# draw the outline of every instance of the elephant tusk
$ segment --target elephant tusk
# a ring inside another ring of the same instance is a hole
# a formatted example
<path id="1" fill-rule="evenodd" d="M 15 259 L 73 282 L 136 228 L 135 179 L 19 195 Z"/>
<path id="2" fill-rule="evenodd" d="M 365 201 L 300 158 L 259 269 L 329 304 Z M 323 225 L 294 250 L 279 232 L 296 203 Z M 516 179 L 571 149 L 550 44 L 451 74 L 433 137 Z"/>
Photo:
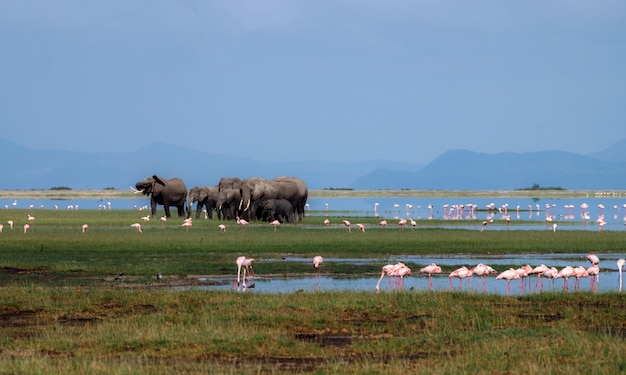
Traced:
<path id="1" fill-rule="evenodd" d="M 250 201 L 252 200 L 248 200 L 248 202 L 244 210 L 243 210 L 244 212 L 248 210 L 250 207 Z"/>
<path id="2" fill-rule="evenodd" d="M 133 186 L 130 186 L 130 190 L 134 193 L 136 194 L 137 193 L 143 193 L 144 190 L 143 189 L 141 190 L 136 190 L 138 189 L 131 187 Z"/>

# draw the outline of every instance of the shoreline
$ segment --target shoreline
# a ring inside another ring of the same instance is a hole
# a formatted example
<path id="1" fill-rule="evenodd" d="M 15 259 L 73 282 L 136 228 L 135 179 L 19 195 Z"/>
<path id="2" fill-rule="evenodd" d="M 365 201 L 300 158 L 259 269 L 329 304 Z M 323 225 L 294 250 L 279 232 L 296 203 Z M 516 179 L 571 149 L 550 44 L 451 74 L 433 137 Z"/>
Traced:
<path id="1" fill-rule="evenodd" d="M 309 198 L 364 198 L 387 197 L 425 198 L 434 197 L 481 197 L 486 198 L 491 197 L 495 198 L 506 197 L 535 198 L 615 198 L 626 197 L 626 190 L 482 190 L 478 191 L 470 190 L 341 190 L 309 190 Z M 34 190 L 0 190 L 0 198 L 7 199 L 57 199 L 61 200 L 68 199 L 131 199 L 143 196 L 127 190 Z"/>

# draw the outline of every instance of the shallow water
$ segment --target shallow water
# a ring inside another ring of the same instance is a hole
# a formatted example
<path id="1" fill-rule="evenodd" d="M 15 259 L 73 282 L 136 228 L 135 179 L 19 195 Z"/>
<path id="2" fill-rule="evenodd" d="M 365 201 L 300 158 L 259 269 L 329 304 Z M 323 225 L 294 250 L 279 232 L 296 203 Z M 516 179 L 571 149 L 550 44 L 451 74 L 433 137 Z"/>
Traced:
<path id="1" fill-rule="evenodd" d="M 587 268 L 591 264 L 580 254 L 523 254 L 517 255 L 480 256 L 474 257 L 465 255 L 449 256 L 404 256 L 397 259 L 360 259 L 326 258 L 324 264 L 340 263 L 360 264 L 378 262 L 382 265 L 399 261 L 421 264 L 437 263 L 439 265 L 472 267 L 479 263 L 489 264 L 498 271 L 505 271 L 497 265 L 519 264 L 521 266 L 528 264 L 534 267 L 543 264 L 560 269 L 568 265 L 575 267 L 581 265 Z M 255 269 L 257 273 L 253 278 L 254 288 L 247 288 L 245 292 L 262 293 L 281 293 L 310 292 L 326 290 L 339 291 L 375 291 L 380 276 L 356 277 L 334 277 L 323 270 L 322 277 L 266 277 L 261 274 L 263 261 L 258 261 Z M 617 259 L 626 257 L 626 254 L 596 254 L 601 258 L 599 292 L 618 291 L 618 275 L 616 263 Z M 484 293 L 507 294 L 507 281 L 495 279 L 496 275 L 490 275 L 484 282 L 477 277 L 463 280 L 462 290 L 467 292 Z M 419 274 L 419 270 L 413 269 L 412 275 L 404 278 L 404 291 L 429 291 L 427 276 Z M 231 277 L 207 278 L 199 280 L 210 282 L 211 285 L 197 287 L 205 290 L 239 290 L 233 285 L 236 274 Z M 537 285 L 537 276 L 531 276 L 524 289 L 518 280 L 511 281 L 510 295 L 541 292 L 541 284 Z M 450 291 L 451 286 L 448 274 L 439 274 L 432 278 L 432 291 Z M 563 291 L 565 281 L 561 278 L 554 281 L 543 279 L 543 291 Z M 380 283 L 380 292 L 392 292 L 400 290 L 386 276 Z M 283 260 L 270 260 L 266 262 L 278 262 L 282 261 L 311 263 L 311 259 L 291 257 Z M 580 282 L 580 292 L 590 292 L 590 278 L 582 278 Z M 455 277 L 452 281 L 452 289 L 459 290 L 461 281 Z M 577 292 L 574 289 L 575 278 L 568 280 L 569 293 Z"/>

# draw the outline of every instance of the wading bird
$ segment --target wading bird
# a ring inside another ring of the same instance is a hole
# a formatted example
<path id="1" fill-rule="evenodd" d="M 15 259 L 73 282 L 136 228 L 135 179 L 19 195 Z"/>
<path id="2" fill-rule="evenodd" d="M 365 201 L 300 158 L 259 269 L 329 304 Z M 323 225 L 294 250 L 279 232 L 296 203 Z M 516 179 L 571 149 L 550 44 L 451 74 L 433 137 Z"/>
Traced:
<path id="1" fill-rule="evenodd" d="M 226 230 L 226 226 L 223 224 L 219 224 L 218 227 L 220 231 L 221 232 L 225 232 Z"/>
<path id="2" fill-rule="evenodd" d="M 351 223 L 347 220 L 343 220 L 343 224 L 344 224 L 348 231 L 349 232 L 351 232 L 350 225 L 351 227 Z"/>
<path id="3" fill-rule="evenodd" d="M 617 261 L 617 265 L 619 274 L 619 292 L 623 291 L 622 290 L 622 281 L 623 283 L 622 275 L 622 271 L 624 264 L 626 261 L 625 259 L 620 259 Z"/>
<path id="4" fill-rule="evenodd" d="M 82 228 L 82 233 L 85 233 L 87 230 L 89 226 L 87 225 L 89 224 L 83 224 L 81 228 Z"/>
<path id="5" fill-rule="evenodd" d="M 387 224 L 387 221 L 385 220 L 383 220 L 379 222 L 380 227 L 381 225 L 381 230 L 384 231 Z"/>
<path id="6" fill-rule="evenodd" d="M 135 228 L 138 232 L 142 233 L 141 224 L 137 223 L 134 223 L 130 225 L 131 227 Z"/>
<path id="7" fill-rule="evenodd" d="M 442 272 L 441 267 L 437 266 L 435 263 L 431 263 L 431 264 L 424 267 L 419 270 L 420 274 L 428 274 L 428 288 L 432 290 L 432 275 L 434 274 L 438 274 Z"/>
<path id="8" fill-rule="evenodd" d="M 316 271 L 316 277 L 319 277 L 321 273 L 321 265 L 323 264 L 323 260 L 324 261 L 322 256 L 315 256 L 313 259 L 313 265 Z"/>
<path id="9" fill-rule="evenodd" d="M 516 270 L 512 268 L 509 268 L 511 269 L 502 272 L 496 276 L 496 280 L 507 280 L 507 295 L 510 295 L 510 284 L 511 280 L 518 279 L 520 279 L 520 277 Z"/>
<path id="10" fill-rule="evenodd" d="M 253 273 L 252 266 L 255 261 L 256 260 L 252 258 L 248 258 L 244 256 L 241 256 L 236 259 L 236 263 L 238 268 L 237 274 L 236 287 L 239 287 L 240 283 L 245 290 L 246 287 L 253 288 L 254 284 L 249 282 L 249 285 L 246 285 L 246 276 L 250 277 Z"/>
<path id="11" fill-rule="evenodd" d="M 274 227 L 274 232 L 276 232 L 276 228 L 280 225 L 280 222 L 278 220 L 274 220 L 269 224 Z"/>
<path id="12" fill-rule="evenodd" d="M 245 231 L 246 227 L 248 223 L 246 220 L 239 218 L 241 217 L 236 217 L 237 224 L 241 225 L 242 227 L 241 231 Z"/>

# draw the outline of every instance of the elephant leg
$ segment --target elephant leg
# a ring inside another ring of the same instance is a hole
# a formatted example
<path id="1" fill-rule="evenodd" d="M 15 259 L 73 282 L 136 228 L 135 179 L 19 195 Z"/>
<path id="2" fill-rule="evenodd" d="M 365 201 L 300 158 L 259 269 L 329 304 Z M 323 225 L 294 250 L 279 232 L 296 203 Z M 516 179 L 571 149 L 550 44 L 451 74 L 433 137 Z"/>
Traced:
<path id="1" fill-rule="evenodd" d="M 165 204 L 164 205 L 165 216 L 168 218 L 170 218 L 171 217 L 170 212 L 169 205 Z"/>
<path id="2" fill-rule="evenodd" d="M 184 205 L 181 205 L 177 206 L 178 210 L 178 214 L 179 218 L 184 218 L 185 214 Z"/>
<path id="3" fill-rule="evenodd" d="M 196 215 L 196 219 L 199 219 L 200 217 L 201 212 L 202 208 L 203 207 L 201 203 L 199 202 L 197 206 Z"/>
<path id="4" fill-rule="evenodd" d="M 153 199 L 151 199 L 151 216 L 154 218 L 156 216 L 157 206 L 157 202 Z"/>

